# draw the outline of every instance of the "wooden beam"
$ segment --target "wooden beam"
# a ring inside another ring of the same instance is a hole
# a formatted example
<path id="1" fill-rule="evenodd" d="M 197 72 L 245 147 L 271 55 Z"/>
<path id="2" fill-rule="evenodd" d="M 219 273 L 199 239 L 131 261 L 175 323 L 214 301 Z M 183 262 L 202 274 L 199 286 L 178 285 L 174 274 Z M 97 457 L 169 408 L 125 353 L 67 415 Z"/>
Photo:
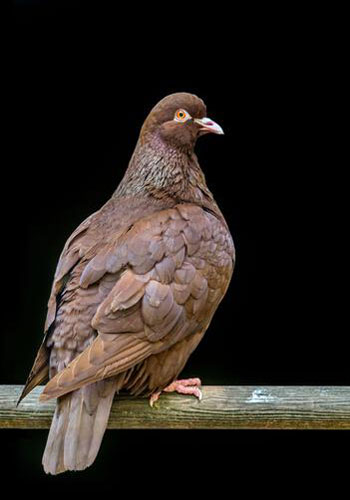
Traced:
<path id="1" fill-rule="evenodd" d="M 163 394 L 151 409 L 147 399 L 119 395 L 114 401 L 108 426 L 109 429 L 350 429 L 350 387 L 328 386 L 319 387 L 313 386 L 204 386 L 203 391 L 203 398 L 200 402 L 192 396 L 181 396 L 177 394 Z M 37 388 L 16 407 L 17 401 L 23 386 L 3 385 L 0 389 L 0 428 L 17 429 L 40 429 L 49 428 L 55 405 L 55 400 L 40 404 L 37 399 L 43 387 Z"/>

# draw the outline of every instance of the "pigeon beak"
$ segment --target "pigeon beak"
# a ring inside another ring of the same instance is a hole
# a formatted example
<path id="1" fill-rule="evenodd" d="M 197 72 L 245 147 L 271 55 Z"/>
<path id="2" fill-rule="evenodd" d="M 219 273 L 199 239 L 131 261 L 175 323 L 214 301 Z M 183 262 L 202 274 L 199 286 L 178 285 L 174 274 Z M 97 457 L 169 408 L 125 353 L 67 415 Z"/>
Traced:
<path id="1" fill-rule="evenodd" d="M 198 119 L 194 119 L 194 122 L 200 125 L 201 127 L 202 128 L 198 129 L 204 133 L 213 133 L 218 134 L 223 136 L 224 132 L 220 125 L 219 125 L 215 122 L 209 118 L 205 117 L 206 118 Z"/>

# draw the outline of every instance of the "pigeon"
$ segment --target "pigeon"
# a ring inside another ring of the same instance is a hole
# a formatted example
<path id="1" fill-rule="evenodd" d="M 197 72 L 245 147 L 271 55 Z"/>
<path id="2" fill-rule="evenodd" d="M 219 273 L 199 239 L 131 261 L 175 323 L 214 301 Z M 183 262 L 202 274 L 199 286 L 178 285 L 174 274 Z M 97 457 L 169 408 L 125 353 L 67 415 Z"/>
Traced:
<path id="1" fill-rule="evenodd" d="M 210 133 L 223 134 L 222 128 L 207 116 L 205 103 L 195 95 L 182 92 L 166 96 L 150 112 L 143 125 L 134 151 L 124 176 L 112 196 L 102 208 L 88 217 L 67 240 L 58 262 L 49 299 L 44 338 L 21 396 L 20 401 L 37 385 L 47 382 L 40 397 L 41 401 L 58 398 L 43 457 L 43 466 L 46 473 L 57 474 L 69 470 L 83 470 L 94 462 L 101 444 L 115 394 L 124 391 L 132 395 L 149 397 L 151 406 L 156 402 L 162 392 L 174 391 L 202 398 L 200 378 L 177 380 L 191 354 L 200 342 L 229 286 L 235 262 L 234 244 L 226 221 L 207 185 L 194 150 L 198 137 Z"/>

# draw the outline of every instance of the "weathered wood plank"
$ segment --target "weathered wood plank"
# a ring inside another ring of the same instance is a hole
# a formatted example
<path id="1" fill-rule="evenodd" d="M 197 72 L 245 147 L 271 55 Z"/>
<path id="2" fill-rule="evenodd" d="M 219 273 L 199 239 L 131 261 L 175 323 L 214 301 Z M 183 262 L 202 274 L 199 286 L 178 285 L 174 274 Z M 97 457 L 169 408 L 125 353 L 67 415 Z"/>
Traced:
<path id="1" fill-rule="evenodd" d="M 264 387 L 250 386 L 204 386 L 203 391 L 203 398 L 201 402 L 190 396 L 182 396 L 175 394 L 163 394 L 152 409 L 146 399 L 118 395 L 114 401 L 108 427 L 112 429 L 350 429 L 350 387 L 328 386 L 319 387 L 309 386 L 268 386 Z M 36 388 L 16 409 L 16 403 L 23 386 L 0 386 L 0 428 L 22 428 L 41 429 L 49 427 L 56 402 L 39 403 L 37 399 L 43 387 Z"/>

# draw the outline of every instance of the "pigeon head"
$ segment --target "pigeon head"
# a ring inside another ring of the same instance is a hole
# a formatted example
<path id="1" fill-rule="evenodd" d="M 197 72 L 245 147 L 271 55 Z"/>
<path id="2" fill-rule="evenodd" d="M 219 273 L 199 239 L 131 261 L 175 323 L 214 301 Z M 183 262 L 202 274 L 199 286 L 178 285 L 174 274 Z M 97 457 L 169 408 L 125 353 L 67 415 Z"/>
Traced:
<path id="1" fill-rule="evenodd" d="M 200 168 L 197 157 L 194 152 L 195 143 L 198 137 L 207 133 L 223 134 L 222 128 L 207 116 L 205 103 L 195 95 L 187 93 L 175 93 L 164 98 L 151 110 L 142 127 L 139 138 L 125 174 L 115 193 L 115 196 L 151 196 L 155 199 L 197 201 L 203 198 L 212 200 L 212 195 L 206 185 L 204 175 Z"/>
<path id="2" fill-rule="evenodd" d="M 199 136 L 209 133 L 224 134 L 222 128 L 212 120 L 206 116 L 206 107 L 203 100 L 192 94 L 186 93 L 176 93 L 168 96 L 163 99 L 152 109 L 143 126 L 141 133 L 142 140 L 147 140 L 151 136 L 158 135 L 166 143 L 175 148 L 188 149 L 193 149 L 196 141 Z"/>

